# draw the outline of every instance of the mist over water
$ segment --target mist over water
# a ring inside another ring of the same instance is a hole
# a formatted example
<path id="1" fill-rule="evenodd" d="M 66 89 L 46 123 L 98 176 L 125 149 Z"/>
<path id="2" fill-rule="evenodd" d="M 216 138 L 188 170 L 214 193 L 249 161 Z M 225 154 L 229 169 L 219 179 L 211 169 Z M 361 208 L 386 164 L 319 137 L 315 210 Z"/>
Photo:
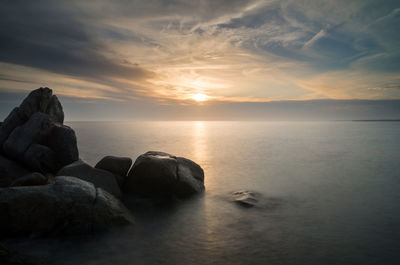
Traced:
<path id="1" fill-rule="evenodd" d="M 125 198 L 126 205 L 132 210 L 136 220 L 135 226 L 100 235 L 52 239 L 11 240 L 10 244 L 25 253 L 43 256 L 49 264 L 70 264 L 399 264 L 398 244 L 400 237 L 400 122 L 172 122 L 73 122 L 68 124 L 76 130 L 81 157 L 92 165 L 106 155 L 128 156 L 134 159 L 139 155 L 150 150 L 162 151 L 192 159 L 204 168 L 206 193 L 187 200 L 155 204 Z M 250 190 L 261 194 L 261 200 L 255 208 L 244 208 L 232 202 L 231 193 L 238 190 Z"/>

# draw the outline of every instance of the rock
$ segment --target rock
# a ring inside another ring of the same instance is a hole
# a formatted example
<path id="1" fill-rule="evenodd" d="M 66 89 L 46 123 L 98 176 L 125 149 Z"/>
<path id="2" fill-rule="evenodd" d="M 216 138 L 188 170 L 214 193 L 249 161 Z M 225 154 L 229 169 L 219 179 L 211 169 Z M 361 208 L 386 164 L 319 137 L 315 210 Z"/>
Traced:
<path id="1" fill-rule="evenodd" d="M 95 165 L 95 169 L 96 168 L 108 171 L 112 173 L 117 177 L 117 182 L 121 188 L 123 184 L 130 168 L 132 164 L 132 159 L 128 157 L 123 157 L 107 156 L 103 158 Z"/>
<path id="2" fill-rule="evenodd" d="M 46 146 L 38 144 L 32 144 L 27 150 L 24 154 L 23 161 L 26 166 L 32 170 L 40 172 L 44 174 L 50 172 L 55 173 L 59 168 L 58 164 L 56 160 L 56 156 L 55 152 Z"/>
<path id="3" fill-rule="evenodd" d="M 0 155 L 0 187 L 7 187 L 11 185 L 15 180 L 29 173 L 29 171 L 21 166 L 17 163 L 4 157 L 4 156 Z"/>
<path id="4" fill-rule="evenodd" d="M 14 251 L 8 249 L 1 244 L 0 245 L 0 264 L 3 265 L 38 265 L 43 264 L 42 262 L 34 261 L 32 258 L 25 255 L 22 255 Z"/>
<path id="5" fill-rule="evenodd" d="M 257 194 L 253 192 L 243 190 L 245 191 L 237 191 L 233 193 L 233 198 L 234 202 L 235 202 L 242 206 L 249 208 L 254 206 L 258 203 Z"/>
<path id="6" fill-rule="evenodd" d="M 38 143 L 48 135 L 53 127 L 53 125 L 48 115 L 40 112 L 37 112 L 31 116 L 29 120 L 24 124 L 14 129 L 7 139 L 3 145 L 3 149 L 5 154 L 9 157 L 23 162 L 24 153 L 29 147 L 33 143 Z"/>
<path id="7" fill-rule="evenodd" d="M 81 160 L 80 160 L 64 167 L 58 172 L 57 172 L 56 176 L 71 176 L 93 183 L 97 187 L 101 188 L 118 198 L 121 198 L 121 192 L 118 184 L 114 175 L 114 174 L 104 170 L 94 168 L 89 165 Z"/>
<path id="8" fill-rule="evenodd" d="M 64 115 L 62 106 L 58 99 L 56 95 L 52 95 L 52 96 L 48 105 L 45 111 L 51 118 L 54 122 L 58 123 L 63 124 L 64 120 Z"/>
<path id="9" fill-rule="evenodd" d="M 204 173 L 200 166 L 188 159 L 174 156 L 167 153 L 152 151 L 150 151 L 137 158 L 130 172 L 124 185 L 124 190 L 129 193 L 139 194 L 145 196 L 154 196 L 175 195 L 179 197 L 183 197 L 204 191 Z"/>
<path id="10" fill-rule="evenodd" d="M 43 185 L 47 184 L 48 178 L 40 173 L 36 172 L 34 172 L 21 177 L 13 181 L 14 182 L 10 185 L 13 186 L 30 186 Z"/>
<path id="11" fill-rule="evenodd" d="M 59 169 L 76 161 L 79 159 L 79 155 L 76 136 L 74 130 L 67 126 L 59 124 L 53 124 L 52 130 L 49 136 L 43 144 L 47 146 L 55 152 L 57 164 L 57 168 Z"/>
<path id="12" fill-rule="evenodd" d="M 31 186 L 2 188 L 0 194 L 0 236 L 19 236 L 32 234 L 37 235 L 48 235 L 71 234 L 91 233 L 96 230 L 109 228 L 113 226 L 129 225 L 134 223 L 133 217 L 127 209 L 116 199 L 111 195 L 90 183 L 73 177 L 68 177 L 60 176 L 55 179 L 55 183 L 42 186 Z"/>
<path id="13" fill-rule="evenodd" d="M 187 196 L 194 193 L 199 193 L 204 191 L 204 172 L 202 168 L 197 164 L 190 160 L 182 157 L 177 157 L 178 166 L 178 170 L 177 175 L 178 173 L 179 180 L 176 187 L 177 191 L 176 192 L 182 196 Z"/>
<path id="14" fill-rule="evenodd" d="M 0 148 L 2 151 L 2 147 L 4 143 L 15 128 L 21 125 L 27 120 L 26 116 L 22 113 L 18 107 L 15 107 L 10 113 L 4 121 L 0 129 Z"/>
<path id="15" fill-rule="evenodd" d="M 37 89 L 30 92 L 28 96 L 24 99 L 20 106 L 21 111 L 24 113 L 27 118 L 29 118 L 35 113 L 40 112 L 45 113 L 46 110 L 52 97 L 52 90 L 46 87 L 41 87 Z"/>

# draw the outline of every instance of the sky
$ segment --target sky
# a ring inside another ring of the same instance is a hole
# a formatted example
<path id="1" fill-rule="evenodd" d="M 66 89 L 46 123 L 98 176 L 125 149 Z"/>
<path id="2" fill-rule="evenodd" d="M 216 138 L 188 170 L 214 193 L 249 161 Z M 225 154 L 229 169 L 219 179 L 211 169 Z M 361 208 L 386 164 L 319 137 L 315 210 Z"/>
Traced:
<path id="1" fill-rule="evenodd" d="M 400 2 L 385 0 L 281 0 L 247 0 L 175 0 L 169 1 L 155 0 L 131 1 L 123 0 L 103 1 L 34 1 L 2 0 L 0 6 L 0 118 L 4 119 L 12 108 L 20 103 L 29 91 L 42 86 L 51 87 L 61 100 L 68 120 L 181 119 L 185 120 L 284 119 L 400 119 Z"/>

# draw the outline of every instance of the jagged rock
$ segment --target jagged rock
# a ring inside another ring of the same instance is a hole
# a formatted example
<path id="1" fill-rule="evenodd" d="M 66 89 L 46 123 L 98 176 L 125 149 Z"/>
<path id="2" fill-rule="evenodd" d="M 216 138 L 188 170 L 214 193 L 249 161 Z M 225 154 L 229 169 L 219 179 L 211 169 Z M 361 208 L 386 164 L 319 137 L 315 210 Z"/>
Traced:
<path id="1" fill-rule="evenodd" d="M 74 234 L 89 233 L 101 229 L 106 229 L 113 226 L 129 225 L 134 223 L 133 217 L 123 204 L 105 191 L 88 182 L 72 177 L 59 176 L 55 178 L 55 183 L 41 186 L 31 186 L 2 188 L 0 194 L 0 236 L 18 236 L 31 234 L 40 235 Z"/>
<path id="2" fill-rule="evenodd" d="M 117 182 L 121 188 L 123 184 L 130 168 L 132 164 L 132 159 L 128 157 L 123 157 L 107 156 L 103 158 L 95 165 L 95 168 L 102 169 L 108 171 L 112 173 L 117 177 Z"/>
<path id="3" fill-rule="evenodd" d="M 200 166 L 188 159 L 174 156 L 163 152 L 150 151 L 138 157 L 129 173 L 126 181 L 124 185 L 124 190 L 129 193 L 133 193 L 146 196 L 175 195 L 181 197 L 204 191 L 204 173 Z"/>
<path id="4" fill-rule="evenodd" d="M 79 159 L 79 154 L 77 145 L 77 141 L 75 133 L 70 127 L 55 123 L 49 135 L 49 137 L 42 143 L 47 146 L 54 151 L 55 155 L 56 155 L 57 167 L 59 169 L 76 161 Z"/>
<path id="5" fill-rule="evenodd" d="M 80 160 L 64 167 L 58 172 L 57 172 L 56 176 L 71 176 L 93 183 L 97 187 L 99 187 L 110 193 L 116 197 L 121 199 L 121 191 L 118 184 L 115 176 L 110 172 L 100 169 L 94 168 L 89 165 L 83 161 Z"/>
<path id="6" fill-rule="evenodd" d="M 40 173 L 36 172 L 34 172 L 21 177 L 13 181 L 14 182 L 10 185 L 13 186 L 30 186 L 43 185 L 47 184 L 48 178 Z"/>
<path id="7" fill-rule="evenodd" d="M 12 182 L 13 182 L 17 179 L 29 173 L 29 171 L 21 166 L 17 163 L 4 157 L 4 156 L 0 155 L 0 187 L 6 187 L 10 186 Z"/>
<path id="8" fill-rule="evenodd" d="M 255 206 L 258 202 L 257 194 L 253 192 L 244 190 L 242 191 L 237 191 L 233 193 L 233 200 L 240 205 L 245 207 L 248 208 Z"/>
<path id="9" fill-rule="evenodd" d="M 16 160 L 23 161 L 24 154 L 31 144 L 40 142 L 44 138 L 50 134 L 53 124 L 50 119 L 48 115 L 40 112 L 35 112 L 26 123 L 14 129 L 7 139 L 3 145 L 4 152 L 7 156 Z"/>

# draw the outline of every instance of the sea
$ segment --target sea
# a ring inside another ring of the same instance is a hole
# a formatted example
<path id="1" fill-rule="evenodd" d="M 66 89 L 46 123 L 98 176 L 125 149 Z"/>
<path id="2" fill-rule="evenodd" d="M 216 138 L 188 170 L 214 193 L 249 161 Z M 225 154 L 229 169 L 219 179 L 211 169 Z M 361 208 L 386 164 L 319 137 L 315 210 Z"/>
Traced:
<path id="1" fill-rule="evenodd" d="M 186 199 L 177 199 L 169 202 L 137 201 L 126 197 L 124 201 L 135 217 L 135 225 L 96 235 L 78 236 L 59 238 L 32 238 L 21 240 L 11 240 L 6 244 L 23 253 L 38 257 L 46 264 L 62 265 L 77 264 L 86 265 L 197 264 L 268 265 L 291 264 L 318 265 L 376 264 L 383 265 L 400 264 L 400 122 L 358 121 L 283 121 L 279 122 L 259 121 L 136 121 L 132 122 L 67 122 L 77 134 L 81 158 L 93 166 L 105 155 L 127 156 L 133 159 L 147 151 L 161 151 L 191 159 L 201 166 L 205 173 L 205 193 Z M 254 207 L 244 207 L 233 200 L 233 192 L 242 190 L 254 192 L 260 200 Z"/>

